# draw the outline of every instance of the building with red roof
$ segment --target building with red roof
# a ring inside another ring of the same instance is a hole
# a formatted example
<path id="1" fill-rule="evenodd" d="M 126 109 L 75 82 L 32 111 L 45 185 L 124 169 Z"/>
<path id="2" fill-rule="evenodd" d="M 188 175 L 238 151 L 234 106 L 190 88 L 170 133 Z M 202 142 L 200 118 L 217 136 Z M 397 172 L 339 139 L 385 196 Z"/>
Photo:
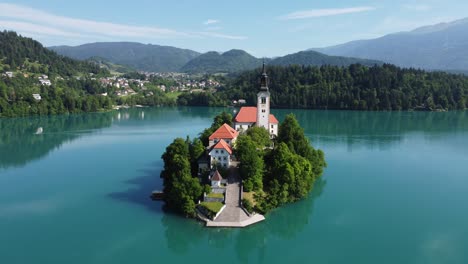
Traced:
<path id="1" fill-rule="evenodd" d="M 211 177 L 211 186 L 214 187 L 220 187 L 224 180 L 222 176 L 221 175 L 218 170 L 216 170 Z"/>
<path id="2" fill-rule="evenodd" d="M 234 129 L 237 131 L 244 131 L 253 126 L 263 127 L 268 131 L 271 137 L 274 137 L 278 135 L 278 126 L 279 122 L 273 114 L 270 114 L 270 93 L 268 87 L 268 77 L 265 70 L 265 64 L 263 64 L 263 72 L 261 76 L 261 85 L 259 93 L 257 95 L 257 106 L 242 107 L 234 119 Z"/>
<path id="3" fill-rule="evenodd" d="M 216 165 L 226 168 L 230 166 L 231 162 L 232 149 L 230 145 L 223 139 L 220 139 L 210 150 L 209 152 L 211 168 L 212 168 Z"/>
<path id="4" fill-rule="evenodd" d="M 233 144 L 236 140 L 239 134 L 240 133 L 227 124 L 224 124 L 216 130 L 209 138 L 209 146 L 212 146 L 217 143 L 221 140 L 224 140 L 229 146 L 233 146 Z"/>

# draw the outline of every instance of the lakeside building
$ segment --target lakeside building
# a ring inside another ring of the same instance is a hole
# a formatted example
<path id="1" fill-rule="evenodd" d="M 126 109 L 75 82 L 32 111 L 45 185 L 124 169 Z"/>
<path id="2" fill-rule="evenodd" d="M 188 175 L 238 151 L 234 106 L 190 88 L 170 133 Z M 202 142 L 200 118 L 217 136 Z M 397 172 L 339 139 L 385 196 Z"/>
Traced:
<path id="1" fill-rule="evenodd" d="M 212 146 L 217 143 L 221 140 L 224 140 L 231 147 L 232 147 L 236 140 L 239 134 L 240 133 L 227 124 L 224 124 L 214 132 L 209 138 L 209 146 Z"/>
<path id="2" fill-rule="evenodd" d="M 268 76 L 265 69 L 265 64 L 263 64 L 263 68 L 261 76 L 261 81 L 260 90 L 257 95 L 257 106 L 250 106 L 242 107 L 234 119 L 234 128 L 225 123 L 217 129 L 214 133 L 210 135 L 206 155 L 198 160 L 199 168 L 199 172 L 206 169 L 212 169 L 218 166 L 228 168 L 231 164 L 233 151 L 232 150 L 239 134 L 254 126 L 262 127 L 268 131 L 272 139 L 278 135 L 278 126 L 279 122 L 273 114 L 270 114 L 270 94 L 268 86 Z"/>
<path id="3" fill-rule="evenodd" d="M 232 149 L 230 145 L 225 141 L 222 138 L 217 144 L 212 147 L 209 153 L 210 158 L 211 156 L 210 163 L 210 167 L 212 168 L 216 165 L 218 165 L 222 167 L 227 168 L 231 165 L 232 153 Z"/>
<path id="4" fill-rule="evenodd" d="M 268 76 L 266 73 L 265 64 L 263 64 L 263 69 L 261 77 L 261 83 L 260 90 L 257 95 L 257 107 L 242 107 L 234 119 L 234 129 L 237 131 L 245 131 L 252 126 L 256 126 L 265 128 L 269 133 L 272 138 L 276 137 L 278 134 L 278 126 L 279 122 L 273 114 L 270 114 L 270 94 L 268 86 Z"/>

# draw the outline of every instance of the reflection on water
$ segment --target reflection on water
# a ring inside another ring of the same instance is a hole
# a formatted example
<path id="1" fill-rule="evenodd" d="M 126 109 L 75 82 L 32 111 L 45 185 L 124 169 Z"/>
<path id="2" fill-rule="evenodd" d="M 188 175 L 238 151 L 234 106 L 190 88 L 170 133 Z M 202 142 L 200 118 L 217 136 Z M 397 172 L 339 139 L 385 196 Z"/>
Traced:
<path id="1" fill-rule="evenodd" d="M 19 118 L 10 118 L 0 119 L 0 168 L 19 167 L 26 165 L 28 162 L 42 158 L 52 151 L 57 149 L 65 143 L 70 142 L 84 136 L 93 134 L 104 128 L 107 128 L 114 124 L 121 126 L 152 126 L 156 124 L 165 125 L 169 126 L 181 122 L 182 119 L 193 118 L 210 118 L 218 113 L 222 109 L 210 108 L 144 108 L 140 109 L 127 109 L 105 113 L 92 113 L 88 114 Z"/>
<path id="2" fill-rule="evenodd" d="M 42 158 L 65 143 L 96 132 L 112 125 L 141 127 L 158 125 L 165 127 L 186 125 L 191 119 L 198 118 L 206 119 L 209 125 L 210 120 L 221 111 L 233 112 L 233 108 L 180 107 L 182 108 L 155 108 L 125 109 L 108 113 L 97 113 L 77 115 L 0 119 L 0 168 L 16 167 L 23 166 L 30 161 Z M 326 143 L 347 144 L 350 148 L 354 145 L 364 145 L 371 148 L 376 147 L 386 149 L 389 145 L 401 142 L 404 135 L 408 133 L 425 131 L 430 137 L 436 137 L 452 131 L 468 131 L 468 114 L 464 112 L 434 113 L 420 112 L 369 112 L 335 111 L 283 110 L 273 110 L 274 114 L 282 121 L 287 113 L 293 112 L 314 144 Z"/>
<path id="3" fill-rule="evenodd" d="M 162 168 L 161 154 L 174 137 L 194 136 L 211 123 L 213 118 L 222 108 L 154 108 L 128 109 L 106 113 L 32 118 L 0 119 L 0 259 L 7 263 L 104 263 L 125 262 L 184 263 L 210 261 L 216 258 L 226 263 L 250 262 L 277 263 L 467 263 L 468 216 L 465 203 L 468 184 L 466 174 L 468 135 L 468 114 L 464 112 L 433 113 L 272 110 L 280 121 L 290 112 L 294 113 L 315 146 L 324 149 L 329 166 L 308 199 L 284 206 L 268 214 L 266 221 L 243 229 L 206 229 L 202 223 L 163 212 L 161 203 L 151 202 L 147 195 L 162 184 L 158 174 Z M 105 254 L 105 258 L 93 258 Z"/>
<path id="4" fill-rule="evenodd" d="M 101 114 L 93 114 L 75 115 L 25 118 L 0 119 L 0 168 L 17 167 L 26 165 L 30 161 L 42 158 L 65 143 L 94 132 L 98 129 L 111 126 L 112 113 L 103 113 Z"/>
<path id="5" fill-rule="evenodd" d="M 314 189 L 311 193 L 308 198 L 285 206 L 274 211 L 266 216 L 267 218 L 265 222 L 261 224 L 255 225 L 245 229 L 238 235 L 235 246 L 239 261 L 247 263 L 254 251 L 259 253 L 255 262 L 264 263 L 265 252 L 269 241 L 274 238 L 278 238 L 284 240 L 291 240 L 301 233 L 307 225 L 311 223 L 313 215 L 314 204 L 323 192 L 326 185 L 326 179 L 320 178 L 314 183 Z"/>
<path id="6" fill-rule="evenodd" d="M 468 131 L 468 114 L 466 111 L 448 112 L 369 112 L 345 111 L 322 111 L 300 110 L 273 110 L 273 112 L 281 121 L 290 111 L 294 113 L 308 136 L 315 142 L 323 142 L 329 144 L 341 144 L 346 143 L 350 149 L 354 145 L 366 146 L 370 148 L 377 147 L 381 149 L 386 149 L 391 145 L 400 143 L 403 138 L 406 134 L 418 132 L 423 132 L 431 137 L 438 137 L 444 134 L 456 131 Z"/>
<path id="7" fill-rule="evenodd" d="M 165 228 L 165 236 L 167 244 L 170 250 L 179 255 L 189 252 L 192 247 L 197 247 L 202 243 L 207 242 L 212 248 L 221 249 L 233 246 L 239 261 L 246 262 L 253 257 L 254 252 L 259 252 L 258 259 L 263 262 L 262 255 L 268 243 L 272 238 L 288 239 L 294 239 L 312 220 L 314 204 L 323 192 L 327 181 L 321 178 L 314 184 L 314 189 L 308 198 L 293 204 L 290 204 L 276 210 L 266 216 L 267 220 L 261 223 L 242 229 L 235 229 L 227 228 L 223 229 L 215 228 L 205 228 L 203 223 L 190 220 L 171 214 L 165 214 L 162 218 L 161 222 Z"/>

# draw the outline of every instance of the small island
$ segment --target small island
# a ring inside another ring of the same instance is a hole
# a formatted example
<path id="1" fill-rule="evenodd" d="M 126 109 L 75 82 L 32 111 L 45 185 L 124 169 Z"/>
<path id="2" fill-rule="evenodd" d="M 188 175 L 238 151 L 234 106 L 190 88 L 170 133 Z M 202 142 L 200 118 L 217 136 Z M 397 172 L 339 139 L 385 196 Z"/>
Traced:
<path id="1" fill-rule="evenodd" d="M 286 116 L 281 125 L 274 115 L 270 114 L 270 94 L 268 86 L 268 78 L 264 63 L 260 81 L 260 89 L 257 95 L 257 107 L 242 107 L 234 118 L 228 113 L 224 112 L 214 118 L 212 125 L 201 133 L 199 138 L 191 139 L 176 138 L 166 149 L 162 157 L 164 161 L 164 170 L 160 173 L 164 183 L 163 193 L 158 196 L 164 200 L 167 209 L 190 217 L 198 218 L 206 222 L 206 226 L 219 227 L 243 227 L 265 220 L 263 214 L 282 205 L 305 198 L 313 188 L 315 182 L 321 175 L 326 164 L 323 152 L 312 147 L 295 117 L 291 114 Z"/>

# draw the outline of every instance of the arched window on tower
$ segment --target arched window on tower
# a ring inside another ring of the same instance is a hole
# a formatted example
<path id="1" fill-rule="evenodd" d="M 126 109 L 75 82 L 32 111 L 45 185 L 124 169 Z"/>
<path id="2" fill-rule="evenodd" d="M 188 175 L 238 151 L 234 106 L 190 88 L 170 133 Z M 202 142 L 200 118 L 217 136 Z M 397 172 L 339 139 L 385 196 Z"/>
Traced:
<path id="1" fill-rule="evenodd" d="M 266 104 L 266 97 L 261 97 L 261 104 Z"/>

